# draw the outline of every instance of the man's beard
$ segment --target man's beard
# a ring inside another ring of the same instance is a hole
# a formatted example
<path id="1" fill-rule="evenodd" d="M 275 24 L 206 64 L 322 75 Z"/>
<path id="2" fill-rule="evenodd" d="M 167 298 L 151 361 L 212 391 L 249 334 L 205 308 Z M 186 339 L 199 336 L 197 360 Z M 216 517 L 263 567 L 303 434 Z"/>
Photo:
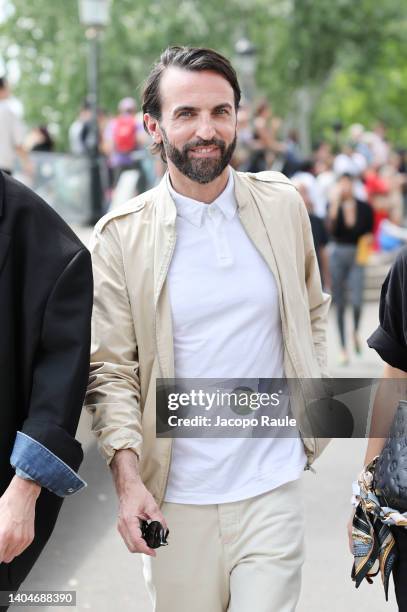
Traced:
<path id="1" fill-rule="evenodd" d="M 219 139 L 203 140 L 201 139 L 185 144 L 181 151 L 170 143 L 165 130 L 161 127 L 164 147 L 167 159 L 170 159 L 180 172 L 193 181 L 201 184 L 205 184 L 209 183 L 218 177 L 228 165 L 233 155 L 236 145 L 236 134 L 231 144 L 226 147 L 225 142 Z M 199 147 L 208 147 L 211 146 L 217 146 L 221 152 L 218 158 L 197 158 L 189 156 L 189 151 L 194 148 Z"/>

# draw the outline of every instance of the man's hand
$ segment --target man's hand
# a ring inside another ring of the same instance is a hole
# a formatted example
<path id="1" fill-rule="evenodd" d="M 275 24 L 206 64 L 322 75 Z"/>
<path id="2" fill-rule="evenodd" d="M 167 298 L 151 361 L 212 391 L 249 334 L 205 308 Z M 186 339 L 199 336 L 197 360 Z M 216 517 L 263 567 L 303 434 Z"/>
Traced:
<path id="1" fill-rule="evenodd" d="M 0 563 L 10 563 L 15 557 L 19 555 L 30 545 L 34 538 L 34 529 L 35 509 L 36 501 L 42 488 L 36 483 L 32 481 L 28 481 L 15 476 L 6 490 L 0 498 Z"/>
<path id="2" fill-rule="evenodd" d="M 117 451 L 111 465 L 114 480 L 119 501 L 118 529 L 129 551 L 141 553 L 155 557 L 156 551 L 148 547 L 142 536 L 140 526 L 140 519 L 159 521 L 167 529 L 166 521 L 153 497 L 143 484 L 138 471 L 138 459 L 133 451 L 126 449 Z"/>

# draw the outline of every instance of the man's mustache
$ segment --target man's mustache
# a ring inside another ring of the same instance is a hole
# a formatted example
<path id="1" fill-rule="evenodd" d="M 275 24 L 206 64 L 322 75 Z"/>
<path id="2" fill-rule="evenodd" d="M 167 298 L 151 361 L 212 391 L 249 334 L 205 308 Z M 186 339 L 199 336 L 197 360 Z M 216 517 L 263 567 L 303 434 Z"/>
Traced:
<path id="1" fill-rule="evenodd" d="M 185 144 L 183 148 L 183 152 L 185 153 L 194 148 L 199 147 L 204 147 L 215 146 L 219 147 L 221 151 L 225 151 L 225 142 L 221 140 L 217 139 L 205 140 L 200 139 L 189 143 Z"/>

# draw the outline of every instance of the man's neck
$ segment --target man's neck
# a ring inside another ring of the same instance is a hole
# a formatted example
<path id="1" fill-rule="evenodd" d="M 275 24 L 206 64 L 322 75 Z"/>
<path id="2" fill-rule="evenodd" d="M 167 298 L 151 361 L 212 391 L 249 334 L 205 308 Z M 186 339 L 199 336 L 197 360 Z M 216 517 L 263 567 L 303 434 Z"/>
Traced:
<path id="1" fill-rule="evenodd" d="M 215 200 L 224 190 L 228 182 L 230 172 L 229 167 L 225 168 L 221 175 L 209 183 L 205 184 L 201 184 L 191 180 L 180 172 L 173 164 L 169 164 L 168 167 L 172 188 L 178 193 L 186 197 L 205 203 L 209 204 Z"/>

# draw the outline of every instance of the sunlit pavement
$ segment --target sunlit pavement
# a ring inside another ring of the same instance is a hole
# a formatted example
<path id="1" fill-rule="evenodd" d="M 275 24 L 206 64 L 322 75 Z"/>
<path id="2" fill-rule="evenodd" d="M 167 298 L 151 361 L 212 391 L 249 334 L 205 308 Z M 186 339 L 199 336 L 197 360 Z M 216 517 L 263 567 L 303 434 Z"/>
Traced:
<path id="1" fill-rule="evenodd" d="M 23 589 L 64 589 L 77 591 L 77 610 L 94 610 L 100 612 L 110 612 L 115 609 L 125 612 L 151 612 L 152 608 L 142 579 L 140 559 L 127 551 L 116 529 L 117 504 L 109 472 L 96 450 L 92 436 L 89 432 L 89 419 L 84 413 L 79 430 L 79 437 L 85 449 L 85 459 L 80 473 L 88 483 L 88 488 L 65 502 L 52 539 L 25 584 Z M 357 440 L 334 440 L 315 465 L 316 475 L 309 472 L 303 474 L 307 523 L 307 551 L 303 574 L 303 587 L 298 612 L 341 612 L 353 610 L 375 612 L 392 611 L 397 609 L 392 591 L 389 602 L 386 606 L 379 576 L 372 586 L 365 583 L 356 591 L 350 577 L 352 558 L 347 548 L 346 524 L 350 514 L 351 484 L 361 467 L 366 441 Z M 332 375 L 338 377 L 379 377 L 382 368 L 380 359 L 366 346 L 361 357 L 352 357 L 349 367 L 337 366 L 337 336 L 333 310 L 330 316 L 328 335 L 329 363 Z M 377 326 L 378 304 L 367 304 L 362 318 L 361 337 L 365 339 Z M 90 235 L 90 230 L 79 230 L 80 237 L 87 243 Z"/>

